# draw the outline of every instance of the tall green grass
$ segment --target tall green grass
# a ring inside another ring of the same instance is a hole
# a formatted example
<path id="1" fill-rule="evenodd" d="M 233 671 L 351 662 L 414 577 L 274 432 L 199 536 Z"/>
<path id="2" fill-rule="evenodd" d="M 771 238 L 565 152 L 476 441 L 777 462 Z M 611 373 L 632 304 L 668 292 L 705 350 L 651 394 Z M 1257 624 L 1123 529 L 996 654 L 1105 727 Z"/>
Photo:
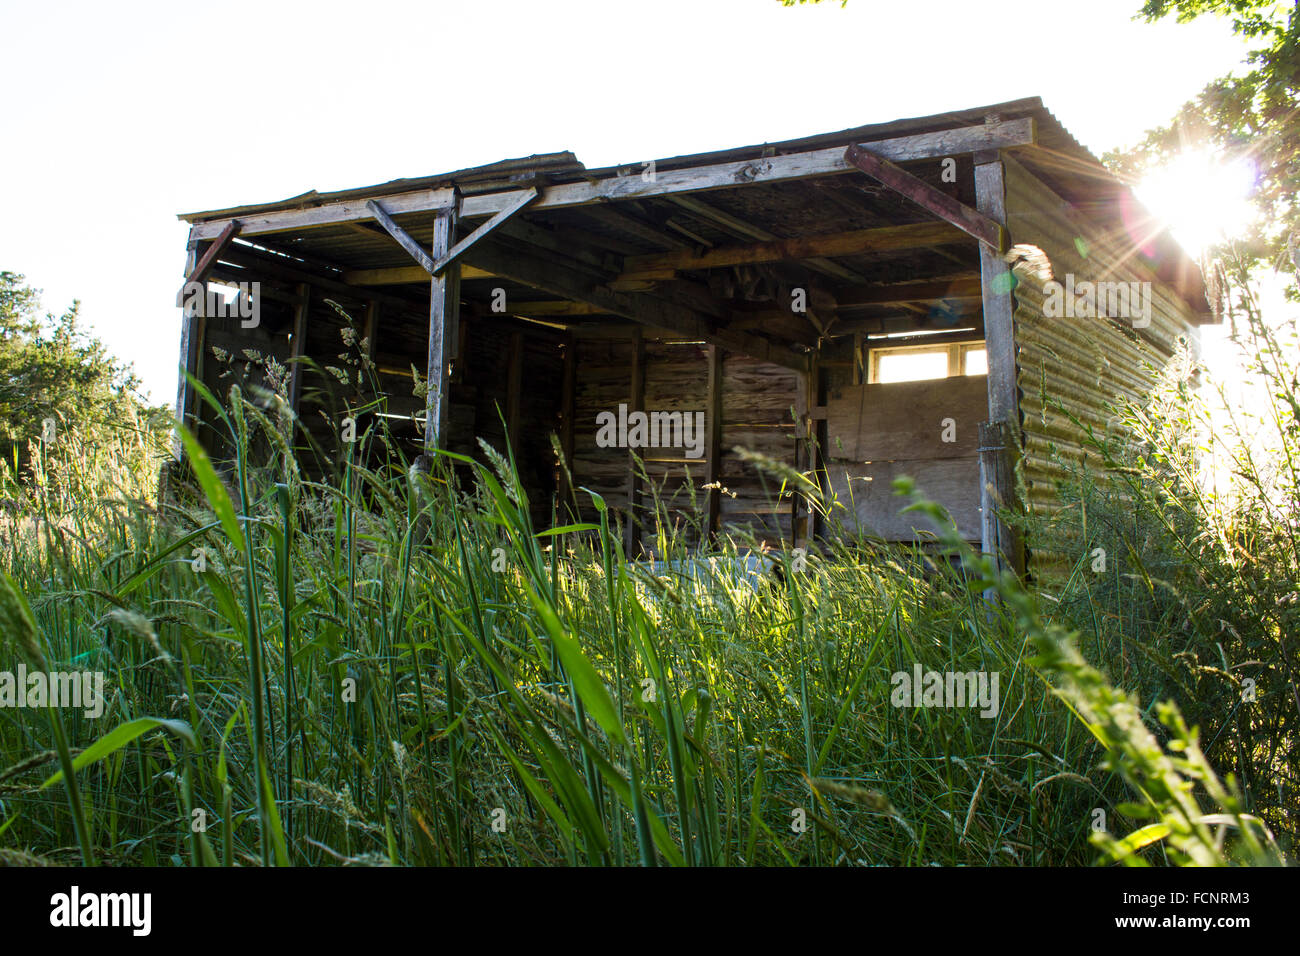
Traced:
<path id="1" fill-rule="evenodd" d="M 810 551 L 805 568 L 785 551 L 770 554 L 784 572 L 755 581 L 743 564 L 754 543 L 737 534 L 692 555 L 675 535 L 660 535 L 654 566 L 623 559 L 617 515 L 585 490 L 599 520 L 537 528 L 508 449 L 405 463 L 377 416 L 346 451 L 337 483 L 304 480 L 292 447 L 296 424 L 281 395 L 232 392 L 225 404 L 194 383 L 235 453 L 221 468 L 186 434 L 188 478 L 159 506 L 121 501 L 82 509 L 73 528 L 55 521 L 13 531 L 6 565 L 50 666 L 104 670 L 110 698 L 100 721 L 66 711 L 68 749 L 61 757 L 59 726 L 26 709 L 0 711 L 0 857 L 184 865 L 1057 865 L 1126 862 L 1278 861 L 1269 832 L 1197 754 L 1193 736 L 1170 712 L 1156 739 L 1144 712 L 1081 657 L 1070 629 L 1040 610 L 1037 598 L 944 533 L 944 515 L 920 499 L 911 506 L 934 513 L 943 550 L 904 550 L 847 536 Z M 891 707 L 890 676 L 917 663 L 926 670 L 999 672 L 1001 705 L 993 719 L 968 708 Z M 1095 809 L 1105 810 L 1114 835 L 1094 832 Z"/>

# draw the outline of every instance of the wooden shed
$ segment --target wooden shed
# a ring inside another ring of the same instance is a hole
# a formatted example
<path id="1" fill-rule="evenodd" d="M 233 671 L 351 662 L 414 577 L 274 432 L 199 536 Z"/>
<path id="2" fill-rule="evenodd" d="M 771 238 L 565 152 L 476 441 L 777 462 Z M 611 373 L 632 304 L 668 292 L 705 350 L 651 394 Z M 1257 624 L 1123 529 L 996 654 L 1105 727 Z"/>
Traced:
<path id="1" fill-rule="evenodd" d="M 637 554 L 653 533 L 646 502 L 656 495 L 670 514 L 698 513 L 704 533 L 746 527 L 761 541 L 802 543 L 821 530 L 739 447 L 812 474 L 842 500 L 845 527 L 889 540 L 912 540 L 922 533 L 890 497 L 890 478 L 905 473 L 952 511 L 964 536 L 1022 567 L 1022 546 L 995 519 L 993 501 L 1013 495 L 1009 469 L 1019 467 L 1030 508 L 1051 510 L 1063 462 L 1081 454 L 1077 423 L 1109 428 L 1107 404 L 1140 393 L 1198 325 L 1213 321 L 1198 269 L 1036 98 L 768 144 L 590 170 L 568 153 L 538 155 L 427 177 L 182 216 L 189 224 L 187 289 L 241 283 L 243 312 L 198 298 L 185 311 L 180 363 L 217 392 L 223 375 L 256 382 L 287 368 L 287 392 L 325 461 L 339 448 L 342 417 L 383 414 L 414 456 L 430 445 L 478 455 L 477 439 L 513 447 L 534 507 L 590 506 L 566 484 L 551 441 L 554 434 L 575 484 L 595 490 L 625 516 L 628 553 Z M 216 434 L 182 376 L 177 410 L 212 444 Z M 339 358 L 363 349 L 379 388 Z"/>

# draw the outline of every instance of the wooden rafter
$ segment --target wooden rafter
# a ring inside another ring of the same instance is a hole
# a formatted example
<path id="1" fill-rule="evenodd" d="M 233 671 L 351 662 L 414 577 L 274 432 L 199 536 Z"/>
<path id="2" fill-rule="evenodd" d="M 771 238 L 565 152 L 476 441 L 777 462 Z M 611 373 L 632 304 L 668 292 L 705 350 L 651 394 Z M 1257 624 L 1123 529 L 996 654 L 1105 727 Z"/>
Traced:
<path id="1" fill-rule="evenodd" d="M 656 227 L 648 224 L 636 217 L 605 205 L 593 205 L 582 208 L 582 214 L 606 225 L 632 235 L 666 249 L 686 249 L 691 247 L 691 243 L 684 239 L 671 235 Z"/>
<path id="2" fill-rule="evenodd" d="M 780 236 L 716 208 L 693 196 L 687 195 L 674 195 L 667 198 L 677 205 L 700 218 L 708 220 L 720 227 L 740 237 L 764 241 L 778 240 Z M 861 281 L 861 276 L 829 259 L 815 258 L 807 261 L 809 266 L 832 277 L 854 281 Z"/>
<path id="3" fill-rule="evenodd" d="M 1006 251 L 1006 232 L 1000 224 L 891 162 L 860 146 L 853 145 L 845 151 L 846 161 L 882 184 L 1000 253 Z"/>
<path id="4" fill-rule="evenodd" d="M 945 222 L 926 222 L 727 246 L 699 252 L 665 253 L 625 258 L 621 280 L 671 279 L 679 271 L 835 256 L 855 255 L 873 252 L 909 249 L 958 241 L 964 238 L 960 230 Z"/>
<path id="5" fill-rule="evenodd" d="M 607 314 L 600 308 L 589 303 L 560 300 L 549 300 L 547 301 L 529 301 L 510 303 L 508 310 L 511 314 L 560 316 L 578 316 Z"/>

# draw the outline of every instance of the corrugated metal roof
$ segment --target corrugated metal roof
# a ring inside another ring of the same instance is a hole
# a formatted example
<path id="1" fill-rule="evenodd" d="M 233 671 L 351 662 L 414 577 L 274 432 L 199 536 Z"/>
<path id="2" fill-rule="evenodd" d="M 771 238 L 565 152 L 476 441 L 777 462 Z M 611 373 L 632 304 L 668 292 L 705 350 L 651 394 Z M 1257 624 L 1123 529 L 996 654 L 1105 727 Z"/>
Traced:
<path id="1" fill-rule="evenodd" d="M 776 153 L 790 153 L 983 124 L 993 114 L 1004 120 L 1032 117 L 1036 123 L 1038 146 L 1016 151 L 1019 159 L 1060 196 L 1105 229 L 1122 229 L 1121 204 L 1136 204 L 1127 188 L 1089 151 L 1079 143 L 1037 96 L 920 117 L 904 118 L 794 139 L 654 160 L 659 170 L 742 161 Z M 182 214 L 178 217 L 190 223 L 266 213 L 454 185 L 468 195 L 517 188 L 518 182 L 541 174 L 552 184 L 605 178 L 630 169 L 627 165 L 588 169 L 569 151 L 532 155 L 428 176 L 402 179 L 352 189 L 326 192 L 310 191 L 279 201 Z M 1155 254 L 1150 259 L 1160 278 L 1174 286 L 1204 322 L 1209 314 L 1199 269 L 1167 233 L 1149 239 Z"/>
<path id="2" fill-rule="evenodd" d="M 1065 149 L 1100 166 L 1097 160 L 1072 138 L 1036 97 L 922 117 L 907 118 L 790 140 L 744 146 L 654 160 L 658 170 L 728 162 L 760 157 L 764 151 L 795 152 L 983 124 L 986 116 L 996 114 L 1007 120 L 1032 115 L 1040 121 L 1040 137 L 1049 149 Z M 191 222 L 227 218 L 237 215 L 307 207 L 320 204 L 456 184 L 466 192 L 491 191 L 495 188 L 510 188 L 509 179 L 544 172 L 553 182 L 568 182 L 607 177 L 627 165 L 587 169 L 570 150 L 558 153 L 538 154 L 422 177 L 400 179 L 370 186 L 330 192 L 311 191 L 279 201 L 181 214 L 178 218 Z"/>
<path id="3" fill-rule="evenodd" d="M 369 186 L 329 192 L 310 191 L 284 200 L 197 212 L 180 214 L 178 218 L 191 222 L 228 218 L 248 214 L 303 208 L 334 202 L 457 185 L 465 192 L 492 191 L 499 188 L 509 188 L 511 178 L 522 178 L 541 173 L 551 176 L 562 176 L 586 169 L 571 151 L 537 154 L 429 176 L 394 180 Z"/>

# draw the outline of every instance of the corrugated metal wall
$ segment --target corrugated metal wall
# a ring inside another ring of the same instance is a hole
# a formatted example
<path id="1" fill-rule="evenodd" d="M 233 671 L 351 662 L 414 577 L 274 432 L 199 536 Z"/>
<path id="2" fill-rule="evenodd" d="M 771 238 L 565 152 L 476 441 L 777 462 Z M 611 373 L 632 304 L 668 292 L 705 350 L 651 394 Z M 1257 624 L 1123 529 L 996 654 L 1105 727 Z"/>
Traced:
<path id="1" fill-rule="evenodd" d="M 1022 474 L 1027 502 L 1037 515 L 1057 515 L 1062 505 L 1057 486 L 1071 464 L 1087 461 L 1082 424 L 1100 434 L 1113 433 L 1120 427 L 1111 408 L 1121 399 L 1141 399 L 1175 352 L 1180 336 L 1195 345 L 1191 310 L 1179 296 L 1156 279 L 1137 258 L 1127 234 L 1105 236 L 1016 161 L 1006 159 L 1007 222 L 1013 244 L 1037 246 L 1044 254 L 1052 275 L 1045 275 L 1041 264 L 1023 260 L 1013 268 L 1016 277 L 1014 318 L 1023 438 Z M 1150 326 L 1135 330 L 1130 319 L 1095 317 L 1046 317 L 1044 283 L 1052 278 L 1063 283 L 1071 272 L 1075 281 L 1151 282 Z M 1030 539 L 1030 571 L 1041 581 L 1049 580 L 1079 556 L 1055 554 Z M 1071 421 L 1062 406 L 1080 422 Z"/>

